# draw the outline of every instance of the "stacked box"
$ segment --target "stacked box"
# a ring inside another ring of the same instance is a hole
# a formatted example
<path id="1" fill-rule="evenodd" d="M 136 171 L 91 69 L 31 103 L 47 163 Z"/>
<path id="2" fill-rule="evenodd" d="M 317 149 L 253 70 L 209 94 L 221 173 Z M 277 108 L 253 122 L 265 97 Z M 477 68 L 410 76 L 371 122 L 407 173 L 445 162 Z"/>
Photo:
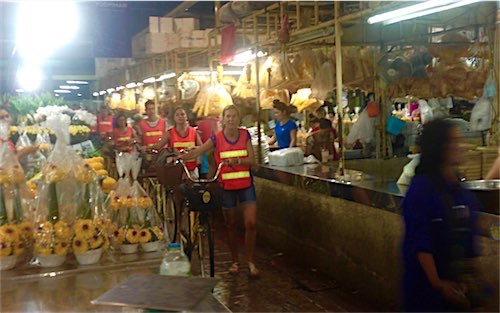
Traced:
<path id="1" fill-rule="evenodd" d="M 174 24 L 175 32 L 178 33 L 189 33 L 194 30 L 198 30 L 199 28 L 199 20 L 195 18 L 175 18 L 174 20 Z"/>
<path id="2" fill-rule="evenodd" d="M 166 52 L 168 48 L 167 43 L 166 34 L 160 33 L 140 33 L 132 38 L 132 53 L 133 57 L 139 57 L 154 54 Z"/>
<path id="3" fill-rule="evenodd" d="M 174 33 L 175 29 L 174 28 L 174 18 L 166 17 L 149 16 L 149 32 L 152 33 Z"/>

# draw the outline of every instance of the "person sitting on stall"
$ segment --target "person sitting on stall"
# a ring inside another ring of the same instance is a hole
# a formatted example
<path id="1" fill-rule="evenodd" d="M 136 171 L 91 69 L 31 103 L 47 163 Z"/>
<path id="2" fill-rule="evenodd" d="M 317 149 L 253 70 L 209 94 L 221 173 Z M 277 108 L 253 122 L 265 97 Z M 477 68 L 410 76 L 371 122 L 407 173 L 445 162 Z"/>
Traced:
<path id="1" fill-rule="evenodd" d="M 278 145 L 278 149 L 282 149 L 291 147 L 295 147 L 297 142 L 297 126 L 294 120 L 290 116 L 293 111 L 295 107 L 286 104 L 278 100 L 273 100 L 274 116 L 278 122 L 274 129 L 274 134 L 269 141 L 269 145 L 274 145 L 277 141 Z"/>
<path id="2" fill-rule="evenodd" d="M 325 118 L 321 118 L 319 121 L 319 129 L 308 136 L 306 140 L 306 149 L 305 156 L 313 155 L 317 159 L 321 161 L 322 159 L 322 149 L 328 150 L 329 155 L 331 155 L 334 161 L 338 161 L 339 156 L 334 143 L 336 139 L 336 132 L 332 125 L 331 121 Z"/>
<path id="3" fill-rule="evenodd" d="M 201 139 L 195 128 L 189 125 L 186 112 L 181 106 L 174 109 L 174 118 L 175 126 L 164 133 L 162 139 L 151 148 L 159 150 L 168 143 L 168 147 L 175 149 L 178 151 L 184 150 L 188 151 L 202 144 Z M 192 177 L 195 178 L 199 177 L 196 159 L 186 161 L 186 165 Z"/>
<path id="4" fill-rule="evenodd" d="M 308 131 L 309 134 L 311 134 L 319 130 L 320 128 L 320 119 L 311 115 L 310 114 L 310 118 L 309 125 L 310 123 L 310 128 Z"/>
<path id="5" fill-rule="evenodd" d="M 157 143 L 161 141 L 164 135 L 168 130 L 168 125 L 165 119 L 160 117 L 156 113 L 155 104 L 153 100 L 148 100 L 145 104 L 145 111 L 147 118 L 140 121 L 138 131 L 139 129 L 138 138 L 141 142 L 142 150 L 145 152 L 150 152 L 156 144 L 158 151 L 164 147 L 162 146 L 157 146 Z"/>
<path id="6" fill-rule="evenodd" d="M 100 108 L 98 116 L 97 115 L 96 131 L 100 138 L 104 140 L 110 138 L 113 132 L 113 117 L 111 114 L 107 105 L 105 105 Z"/>
<path id="7" fill-rule="evenodd" d="M 136 133 L 132 127 L 128 126 L 127 119 L 126 115 L 122 112 L 117 114 L 115 121 L 116 121 L 115 126 L 113 131 L 114 149 L 120 152 L 132 152 L 134 148 L 133 145 L 137 142 L 136 140 L 137 136 Z"/>
<path id="8" fill-rule="evenodd" d="M 245 232 L 246 258 L 250 277 L 259 276 L 259 271 L 254 262 L 253 257 L 256 241 L 256 193 L 250 167 L 256 164 L 250 133 L 245 129 L 239 127 L 241 121 L 238 108 L 234 104 L 224 108 L 222 115 L 222 121 L 223 129 L 213 136 L 201 146 L 180 157 L 185 160 L 190 160 L 197 157 L 211 149 L 215 149 L 215 156 L 217 164 L 224 163 L 220 173 L 219 180 L 223 188 L 223 211 L 228 232 L 228 236 L 232 259 L 232 263 L 229 270 L 232 275 L 239 272 L 239 262 L 236 209 L 238 205 L 243 209 Z"/>

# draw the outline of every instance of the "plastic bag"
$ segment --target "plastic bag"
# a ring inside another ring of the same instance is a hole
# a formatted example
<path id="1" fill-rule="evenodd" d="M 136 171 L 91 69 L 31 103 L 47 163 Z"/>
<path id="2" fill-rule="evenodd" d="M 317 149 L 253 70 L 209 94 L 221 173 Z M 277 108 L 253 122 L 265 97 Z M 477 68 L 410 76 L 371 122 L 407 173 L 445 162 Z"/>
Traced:
<path id="1" fill-rule="evenodd" d="M 480 98 L 474 106 L 471 113 L 470 123 L 470 127 L 472 131 L 482 131 L 487 130 L 491 128 L 492 114 L 492 109 L 491 104 L 486 98 Z"/>
<path id="2" fill-rule="evenodd" d="M 347 143 L 352 144 L 358 140 L 362 143 L 369 143 L 374 141 L 375 134 L 374 129 L 375 118 L 369 118 L 367 110 L 363 110 L 359 115 L 358 119 L 353 125 L 351 129 L 347 138 Z"/>
<path id="3" fill-rule="evenodd" d="M 311 89 L 312 91 L 311 96 L 319 99 L 324 100 L 328 98 L 328 93 L 334 90 L 335 86 L 335 78 L 334 74 L 335 72 L 335 68 L 332 62 L 326 61 L 321 67 L 317 74 L 314 78 L 314 80 L 311 85 Z"/>
<path id="4" fill-rule="evenodd" d="M 287 148 L 274 151 L 269 154 L 269 164 L 272 166 L 293 166 L 302 165 L 304 161 L 304 154 L 301 148 L 295 148 Z"/>
<path id="5" fill-rule="evenodd" d="M 411 182 L 411 180 L 415 174 L 415 170 L 418 165 L 420 161 L 420 154 L 415 155 L 409 156 L 412 159 L 409 163 L 404 166 L 403 171 L 397 182 L 397 184 L 405 185 L 409 185 Z"/>

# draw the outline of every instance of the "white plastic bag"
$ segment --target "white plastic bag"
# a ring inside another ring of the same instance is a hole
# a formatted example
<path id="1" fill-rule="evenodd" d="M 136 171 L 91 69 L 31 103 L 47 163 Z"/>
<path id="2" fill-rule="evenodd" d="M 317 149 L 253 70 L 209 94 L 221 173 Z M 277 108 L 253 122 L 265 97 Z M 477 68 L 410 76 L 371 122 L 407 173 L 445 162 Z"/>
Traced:
<path id="1" fill-rule="evenodd" d="M 370 118 L 368 115 L 368 110 L 364 109 L 359 115 L 359 117 L 352 127 L 347 138 L 347 143 L 352 144 L 358 140 L 362 143 L 369 143 L 374 141 L 375 133 L 374 129 L 374 125 L 376 118 Z"/>
<path id="2" fill-rule="evenodd" d="M 484 98 L 480 98 L 474 106 L 471 113 L 470 123 L 470 127 L 472 131 L 483 131 L 488 129 L 491 127 L 492 115 L 492 110 L 490 102 Z"/>
<path id="3" fill-rule="evenodd" d="M 301 148 L 293 147 L 295 148 L 287 148 L 274 151 L 269 154 L 269 164 L 272 166 L 295 166 L 302 165 L 304 161 L 304 154 Z"/>

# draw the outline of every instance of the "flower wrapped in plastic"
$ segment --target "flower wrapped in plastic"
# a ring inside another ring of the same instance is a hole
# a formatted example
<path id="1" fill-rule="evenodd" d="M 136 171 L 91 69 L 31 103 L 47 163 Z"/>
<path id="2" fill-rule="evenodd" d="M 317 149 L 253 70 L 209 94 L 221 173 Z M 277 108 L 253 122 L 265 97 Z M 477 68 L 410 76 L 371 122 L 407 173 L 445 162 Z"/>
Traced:
<path id="1" fill-rule="evenodd" d="M 131 172 L 133 181 L 130 194 L 133 200 L 126 204 L 130 207 L 133 207 L 141 209 L 147 209 L 153 206 L 153 201 L 142 187 L 137 180 L 138 174 L 141 168 L 142 159 L 139 158 L 133 163 Z"/>
<path id="2" fill-rule="evenodd" d="M 133 163 L 133 159 L 137 157 L 137 153 L 120 153 L 116 155 L 116 165 L 119 178 L 115 185 L 114 189 L 109 192 L 108 198 L 106 202 L 112 210 L 117 211 L 123 207 L 127 207 L 127 204 L 132 201 L 130 192 L 131 188 L 131 180 L 130 176 L 131 170 Z"/>
<path id="3" fill-rule="evenodd" d="M 16 156 L 10 146 L 8 141 L 9 127 L 7 123 L 2 122 L 0 125 L 0 269 L 9 269 L 15 266 L 18 256 L 22 254 L 32 241 L 32 228 L 30 212 L 29 208 L 31 199 L 29 191 L 25 182 L 24 172 L 18 161 Z"/>

